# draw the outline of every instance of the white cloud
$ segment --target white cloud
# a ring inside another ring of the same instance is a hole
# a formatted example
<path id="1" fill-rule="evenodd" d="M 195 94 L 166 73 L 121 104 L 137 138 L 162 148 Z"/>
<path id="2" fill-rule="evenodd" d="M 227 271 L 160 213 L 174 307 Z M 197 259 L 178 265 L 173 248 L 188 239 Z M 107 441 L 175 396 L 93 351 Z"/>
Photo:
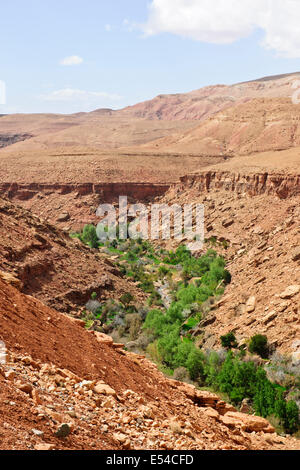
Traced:
<path id="1" fill-rule="evenodd" d="M 105 30 L 108 32 L 111 32 L 112 30 L 112 26 L 110 24 L 106 24 L 105 26 Z"/>
<path id="2" fill-rule="evenodd" d="M 300 18 L 300 0 L 152 0 L 149 9 L 148 21 L 142 27 L 146 35 L 153 35 L 163 32 L 167 32 L 205 42 L 220 44 L 229 44 L 237 40 L 248 36 L 256 29 L 262 30 L 265 34 L 262 44 L 266 49 L 274 50 L 282 56 L 292 58 L 300 57 L 300 36 L 299 32 Z"/>
<path id="3" fill-rule="evenodd" d="M 120 100 L 121 96 L 104 92 L 95 92 L 77 89 L 67 88 L 54 91 L 48 94 L 42 95 L 40 97 L 43 101 L 60 102 L 72 102 L 76 101 L 85 102 L 98 102 L 102 99 L 106 100 L 115 101 Z"/>
<path id="4" fill-rule="evenodd" d="M 60 65 L 66 66 L 79 65 L 82 63 L 83 63 L 83 59 L 80 57 L 75 55 L 73 56 L 66 57 L 60 61 Z"/>

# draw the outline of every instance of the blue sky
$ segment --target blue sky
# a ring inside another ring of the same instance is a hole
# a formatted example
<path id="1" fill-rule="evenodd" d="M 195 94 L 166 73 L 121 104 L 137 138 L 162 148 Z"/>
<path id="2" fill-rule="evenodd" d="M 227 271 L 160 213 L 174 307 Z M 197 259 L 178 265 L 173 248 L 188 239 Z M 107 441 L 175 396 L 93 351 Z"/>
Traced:
<path id="1" fill-rule="evenodd" d="M 293 72 L 300 70 L 300 42 L 298 25 L 300 25 L 300 2 L 293 0 L 250 0 L 151 0 L 25 0 L 11 0 L 0 4 L 0 80 L 6 82 L 6 105 L 0 105 L 0 113 L 13 112 L 56 112 L 63 113 L 93 110 L 102 107 L 118 108 L 151 98 L 162 93 L 186 92 L 207 85 L 219 83 L 229 84 L 274 74 Z"/>

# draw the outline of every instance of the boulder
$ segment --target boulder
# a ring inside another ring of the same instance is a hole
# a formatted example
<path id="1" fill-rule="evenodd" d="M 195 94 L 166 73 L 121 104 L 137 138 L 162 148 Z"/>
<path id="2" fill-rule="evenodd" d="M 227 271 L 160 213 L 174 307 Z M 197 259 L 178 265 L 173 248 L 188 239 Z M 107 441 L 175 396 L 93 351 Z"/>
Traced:
<path id="1" fill-rule="evenodd" d="M 256 298 L 255 296 L 251 296 L 251 298 L 250 296 L 246 303 L 246 311 L 249 313 L 253 312 L 255 310 L 256 306 Z"/>
<path id="2" fill-rule="evenodd" d="M 275 311 L 271 311 L 269 314 L 264 317 L 263 322 L 264 324 L 268 324 L 269 323 L 277 317 L 277 312 Z"/>
<path id="3" fill-rule="evenodd" d="M 67 213 L 62 213 L 57 219 L 56 221 L 59 222 L 65 222 L 69 220 L 70 218 L 70 214 L 66 212 Z"/>
<path id="4" fill-rule="evenodd" d="M 113 344 L 113 339 L 109 336 L 105 334 L 100 332 L 94 331 L 94 335 L 96 336 L 98 342 L 101 343 L 105 344 L 109 346 L 112 346 Z"/>
<path id="5" fill-rule="evenodd" d="M 52 444 L 43 443 L 39 443 L 34 446 L 34 449 L 38 451 L 50 451 L 55 449 L 55 446 Z"/>
<path id="6" fill-rule="evenodd" d="M 256 416 L 249 415 L 239 412 L 227 412 L 222 418 L 221 416 L 221 421 L 226 425 L 230 427 L 232 426 L 236 427 L 240 427 L 243 431 L 250 432 L 260 432 L 262 431 L 266 433 L 274 433 L 275 430 L 266 419 Z"/>
<path id="7" fill-rule="evenodd" d="M 280 294 L 280 298 L 285 299 L 289 299 L 293 297 L 300 292 L 300 286 L 298 285 L 292 285 L 288 287 Z"/>
<path id="8" fill-rule="evenodd" d="M 203 412 L 204 412 L 205 415 L 209 417 L 214 419 L 219 420 L 220 416 L 217 410 L 214 409 L 210 407 L 206 408 L 205 408 Z"/>
<path id="9" fill-rule="evenodd" d="M 294 249 L 291 256 L 292 261 L 296 262 L 299 261 L 300 261 L 300 247 L 298 247 Z"/>
<path id="10" fill-rule="evenodd" d="M 103 395 L 112 396 L 116 396 L 116 394 L 115 390 L 105 383 L 99 382 L 95 385 L 94 390 L 94 391 L 96 394 Z"/>
<path id="11" fill-rule="evenodd" d="M 64 423 L 62 424 L 61 424 L 55 434 L 57 438 L 64 438 L 68 437 L 71 432 L 71 429 L 69 425 L 70 424 Z"/>

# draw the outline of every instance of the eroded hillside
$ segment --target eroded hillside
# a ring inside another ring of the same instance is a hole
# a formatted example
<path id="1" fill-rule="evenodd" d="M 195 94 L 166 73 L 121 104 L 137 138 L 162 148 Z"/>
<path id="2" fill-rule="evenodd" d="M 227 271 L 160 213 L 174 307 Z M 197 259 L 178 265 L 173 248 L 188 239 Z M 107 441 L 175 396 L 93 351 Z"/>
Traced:
<path id="1" fill-rule="evenodd" d="M 194 387 L 167 379 L 146 359 L 123 350 L 121 345 L 114 345 L 110 338 L 100 334 L 85 331 L 79 323 L 46 307 L 39 301 L 23 294 L 0 279 L 0 318 L 1 330 L 0 339 L 4 340 L 7 348 L 7 364 L 0 368 L 1 399 L 0 418 L 2 431 L 1 448 L 8 449 L 159 449 L 299 449 L 298 441 L 277 436 L 268 422 L 261 418 L 238 413 L 214 394 L 198 391 Z"/>
<path id="2" fill-rule="evenodd" d="M 10 282 L 19 286 L 23 293 L 32 295 L 60 311 L 77 313 L 94 291 L 102 298 L 110 297 L 115 298 L 130 290 L 138 298 L 144 298 L 143 293 L 139 292 L 133 284 L 123 278 L 117 269 L 105 258 L 87 248 L 77 241 L 71 239 L 68 233 L 64 232 L 45 222 L 38 217 L 4 199 L 0 199 L 0 277 L 8 279 L 12 276 Z"/>
<path id="3" fill-rule="evenodd" d="M 247 159 L 248 167 L 238 159 L 227 164 L 214 167 L 202 172 L 184 177 L 180 184 L 173 186 L 163 198 L 164 202 L 180 204 L 195 202 L 205 204 L 205 239 L 220 250 L 229 262 L 228 268 L 232 276 L 232 282 L 226 288 L 224 297 L 208 316 L 206 329 L 199 328 L 198 335 L 204 347 L 218 347 L 221 335 L 234 331 L 241 344 L 255 334 L 265 334 L 274 346 L 284 352 L 293 353 L 295 362 L 299 361 L 299 346 L 300 326 L 299 313 L 300 291 L 300 257 L 299 253 L 300 239 L 300 213 L 299 209 L 300 187 L 300 175 L 292 172 L 293 164 L 299 157 L 294 154 L 281 154 L 281 163 L 276 172 L 275 161 L 268 154 Z M 260 171 L 255 172 L 255 165 L 260 164 Z M 292 165 L 288 169 L 288 161 Z"/>

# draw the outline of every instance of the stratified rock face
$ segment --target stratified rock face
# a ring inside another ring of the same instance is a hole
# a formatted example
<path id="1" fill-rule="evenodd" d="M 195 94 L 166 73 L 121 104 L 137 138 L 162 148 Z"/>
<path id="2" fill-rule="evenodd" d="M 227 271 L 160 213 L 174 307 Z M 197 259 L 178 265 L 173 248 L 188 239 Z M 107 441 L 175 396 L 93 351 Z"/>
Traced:
<path id="1" fill-rule="evenodd" d="M 177 187 L 180 191 L 186 188 L 195 189 L 202 193 L 207 193 L 217 191 L 232 192 L 241 195 L 255 196 L 264 194 L 277 196 L 283 199 L 290 197 L 300 195 L 300 174 L 291 175 L 276 173 L 274 169 L 274 173 L 252 173 L 248 171 L 244 173 L 236 173 L 233 171 L 204 171 L 198 174 L 185 176 L 181 178 L 182 185 Z"/>
<path id="2" fill-rule="evenodd" d="M 125 195 L 130 198 L 133 198 L 137 201 L 145 201 L 163 195 L 169 188 L 169 184 L 145 183 L 134 182 L 130 183 L 104 183 L 95 184 L 89 183 L 83 184 L 56 184 L 34 183 L 25 184 L 13 183 L 0 183 L 0 193 L 10 198 L 15 198 L 21 201 L 25 201 L 31 199 L 39 193 L 42 197 L 44 193 L 55 192 L 59 195 L 64 195 L 74 193 L 78 196 L 97 195 L 101 196 L 102 200 L 106 202 L 118 201 L 120 195 Z M 59 222 L 64 222 L 70 219 L 66 216 L 64 220 L 56 220 Z"/>

